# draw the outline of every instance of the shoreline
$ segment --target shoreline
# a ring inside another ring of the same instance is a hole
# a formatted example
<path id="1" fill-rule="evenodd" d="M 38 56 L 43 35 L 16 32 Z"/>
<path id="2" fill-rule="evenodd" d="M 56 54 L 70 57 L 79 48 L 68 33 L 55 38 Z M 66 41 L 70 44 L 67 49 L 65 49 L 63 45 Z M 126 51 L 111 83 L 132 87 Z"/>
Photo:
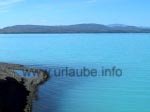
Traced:
<path id="1" fill-rule="evenodd" d="M 7 93 L 13 93 L 17 90 L 15 97 L 10 94 L 7 95 L 0 91 L 0 112 L 1 112 L 1 109 L 4 110 L 12 106 L 11 105 L 12 104 L 18 104 L 19 102 L 24 102 L 22 103 L 25 104 L 20 107 L 14 107 L 14 109 L 19 108 L 20 108 L 20 111 L 11 111 L 12 112 L 32 112 L 32 101 L 37 99 L 37 94 L 36 96 L 38 89 L 39 85 L 41 85 L 45 83 L 49 78 L 49 74 L 45 71 L 41 69 L 29 68 L 23 65 L 16 64 L 0 63 L 0 88 L 6 88 Z M 19 74 L 14 71 L 16 70 L 22 71 L 24 72 L 26 71 L 29 76 L 29 74 L 30 72 L 30 75 L 37 72 L 37 76 L 32 78 L 19 76 Z M 16 101 L 19 101 L 18 103 L 15 103 L 11 102 L 9 106 L 8 104 L 10 103 L 7 101 L 7 97 L 13 98 L 15 99 L 16 97 Z M 18 96 L 19 97 L 17 93 L 22 96 L 21 97 L 20 100 L 17 100 Z M 18 86 L 24 88 L 23 90 L 19 89 Z M 2 101 L 6 102 L 6 104 L 1 104 L 1 101 L 4 102 Z M 9 88 L 4 87 L 8 85 L 8 84 L 10 85 Z M 3 98 L 5 99 L 1 100 L 1 96 Z M 3 112 L 9 112 L 7 111 L 2 111 Z M 22 107 L 24 111 L 21 111 L 22 109 Z M 12 85 L 11 84 L 14 85 L 15 86 L 10 86 Z M 23 100 L 21 99 L 22 97 L 23 99 Z M 12 83 L 10 84 L 8 83 Z M 1 107 L 5 107 L 3 108 Z"/>

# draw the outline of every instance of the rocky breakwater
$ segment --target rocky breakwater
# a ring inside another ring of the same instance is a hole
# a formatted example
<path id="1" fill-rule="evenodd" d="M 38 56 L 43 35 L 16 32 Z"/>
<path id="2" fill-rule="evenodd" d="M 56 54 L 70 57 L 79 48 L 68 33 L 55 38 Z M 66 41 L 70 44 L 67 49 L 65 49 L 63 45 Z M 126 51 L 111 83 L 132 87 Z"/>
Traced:
<path id="1" fill-rule="evenodd" d="M 32 68 L 22 65 L 16 64 L 0 63 L 0 112 L 8 112 L 8 109 L 11 109 L 11 112 L 28 112 L 32 112 L 32 101 L 37 98 L 37 95 L 36 95 L 39 85 L 43 84 L 44 83 L 49 79 L 49 75 L 45 70 L 41 69 Z M 4 89 L 5 91 L 2 90 Z M 32 78 L 31 76 L 32 74 Z M 13 110 L 14 108 L 14 111 Z"/>

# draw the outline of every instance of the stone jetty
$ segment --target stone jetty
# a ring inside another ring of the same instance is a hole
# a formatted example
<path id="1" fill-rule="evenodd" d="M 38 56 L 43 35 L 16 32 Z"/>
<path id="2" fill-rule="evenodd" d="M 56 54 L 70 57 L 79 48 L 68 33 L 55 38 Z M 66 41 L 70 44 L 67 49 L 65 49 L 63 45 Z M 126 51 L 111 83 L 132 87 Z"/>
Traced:
<path id="1" fill-rule="evenodd" d="M 30 67 L 18 64 L 2 63 L 0 61 L 0 80 L 6 80 L 8 77 L 11 78 L 15 79 L 18 83 L 24 85 L 27 91 L 29 91 L 29 95 L 27 97 L 27 105 L 25 105 L 24 112 L 32 112 L 32 101 L 37 98 L 36 91 L 37 93 L 38 87 L 38 86 L 46 82 L 49 78 L 49 74 L 46 70 L 34 68 L 30 68 Z"/>

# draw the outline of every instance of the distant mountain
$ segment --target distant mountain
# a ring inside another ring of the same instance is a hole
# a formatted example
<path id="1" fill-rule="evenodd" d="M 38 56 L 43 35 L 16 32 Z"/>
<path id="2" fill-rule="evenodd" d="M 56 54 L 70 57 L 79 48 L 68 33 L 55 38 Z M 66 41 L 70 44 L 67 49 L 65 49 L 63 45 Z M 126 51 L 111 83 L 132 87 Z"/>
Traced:
<path id="1" fill-rule="evenodd" d="M 34 25 L 19 25 L 7 27 L 0 29 L 0 34 L 15 34 L 32 33 L 150 33 L 150 28 L 146 28 L 142 27 L 131 26 L 119 24 L 106 25 L 96 24 L 77 24 L 75 25 L 68 25 L 54 26 L 50 26 Z"/>

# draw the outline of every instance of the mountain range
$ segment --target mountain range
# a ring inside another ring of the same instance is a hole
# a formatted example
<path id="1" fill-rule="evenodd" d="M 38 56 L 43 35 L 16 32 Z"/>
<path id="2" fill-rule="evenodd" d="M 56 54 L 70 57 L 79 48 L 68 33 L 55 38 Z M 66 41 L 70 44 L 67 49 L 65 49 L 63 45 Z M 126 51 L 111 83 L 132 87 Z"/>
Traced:
<path id="1" fill-rule="evenodd" d="M 54 33 L 150 33 L 150 28 L 142 27 L 132 26 L 120 24 L 103 25 L 101 24 L 77 24 L 73 25 L 68 25 L 52 26 L 36 25 L 18 25 L 7 27 L 3 27 L 5 28 L 0 29 L 0 34 L 17 34 L 34 33 L 45 33 L 49 34 Z"/>

